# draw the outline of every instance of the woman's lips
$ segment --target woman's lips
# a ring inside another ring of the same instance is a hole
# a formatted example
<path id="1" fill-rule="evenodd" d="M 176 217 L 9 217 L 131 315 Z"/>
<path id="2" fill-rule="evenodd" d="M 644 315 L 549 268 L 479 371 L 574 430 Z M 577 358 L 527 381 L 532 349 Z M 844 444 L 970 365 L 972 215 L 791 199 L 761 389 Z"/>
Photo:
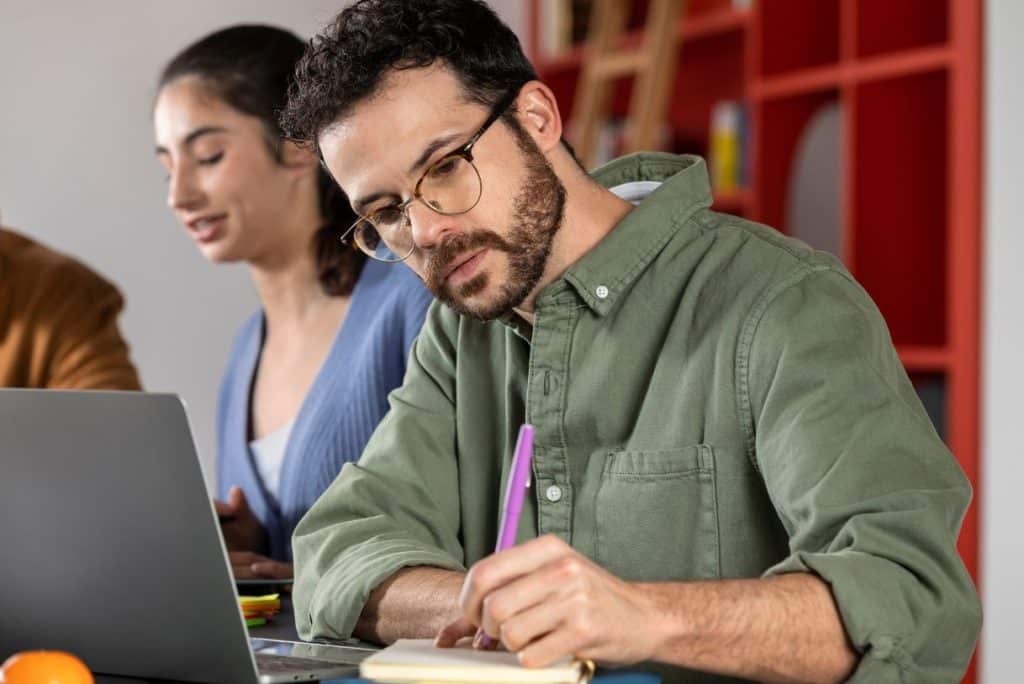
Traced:
<path id="1" fill-rule="evenodd" d="M 199 219 L 189 223 L 188 227 L 194 238 L 198 242 L 202 244 L 211 242 L 219 238 L 223 232 L 223 227 L 226 220 L 226 215 L 213 216 L 213 217 Z"/>

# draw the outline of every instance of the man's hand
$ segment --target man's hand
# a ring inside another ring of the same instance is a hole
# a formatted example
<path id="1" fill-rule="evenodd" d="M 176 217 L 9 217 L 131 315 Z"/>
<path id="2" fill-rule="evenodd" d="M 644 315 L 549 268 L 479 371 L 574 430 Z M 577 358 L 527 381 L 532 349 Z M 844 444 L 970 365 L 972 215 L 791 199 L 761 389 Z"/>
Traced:
<path id="1" fill-rule="evenodd" d="M 267 536 L 266 531 L 249 507 L 246 498 L 242 489 L 236 486 L 232 486 L 229 491 L 227 501 L 214 500 L 215 509 L 220 520 L 223 535 L 229 551 L 248 551 L 258 553 L 266 552 L 267 542 Z"/>
<path id="2" fill-rule="evenodd" d="M 293 575 L 293 564 L 280 562 L 255 553 L 244 551 L 231 551 L 229 555 L 233 574 L 236 579 L 291 579 Z"/>
<path id="3" fill-rule="evenodd" d="M 581 555 L 557 537 L 545 536 L 493 555 L 475 564 L 466 577 L 460 597 L 463 618 L 443 629 L 437 636 L 436 645 L 449 647 L 481 625 L 488 635 L 501 641 L 508 650 L 518 653 L 520 662 L 527 667 L 542 667 L 569 655 L 615 665 L 630 664 L 652 658 L 657 647 L 655 607 L 642 590 L 617 578 Z"/>

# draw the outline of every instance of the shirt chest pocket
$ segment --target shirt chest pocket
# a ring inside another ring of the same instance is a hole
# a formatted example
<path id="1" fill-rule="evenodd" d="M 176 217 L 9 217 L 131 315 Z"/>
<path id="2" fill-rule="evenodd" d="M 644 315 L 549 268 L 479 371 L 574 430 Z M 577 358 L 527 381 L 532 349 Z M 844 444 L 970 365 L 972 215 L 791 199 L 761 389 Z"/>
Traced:
<path id="1" fill-rule="evenodd" d="M 720 574 L 718 519 L 713 448 L 706 444 L 676 449 L 652 451 L 620 451 L 607 454 L 596 499 L 596 558 L 601 565 L 621 578 L 632 581 L 662 581 L 718 578 Z"/>

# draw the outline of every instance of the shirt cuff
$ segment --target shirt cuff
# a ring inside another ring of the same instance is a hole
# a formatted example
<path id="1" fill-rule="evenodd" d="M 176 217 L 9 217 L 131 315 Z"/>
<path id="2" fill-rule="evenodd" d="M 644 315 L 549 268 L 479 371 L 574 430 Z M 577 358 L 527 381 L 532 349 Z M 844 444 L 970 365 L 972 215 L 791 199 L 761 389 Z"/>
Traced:
<path id="1" fill-rule="evenodd" d="M 329 571 L 323 575 L 314 590 L 308 607 L 300 614 L 295 615 L 297 629 L 301 637 L 307 640 L 315 638 L 347 639 L 351 637 L 363 609 L 373 590 L 400 569 L 415 566 L 428 566 L 448 570 L 465 572 L 464 566 L 450 556 L 436 549 L 420 546 L 410 542 L 392 539 L 365 542 L 349 548 Z"/>
<path id="2" fill-rule="evenodd" d="M 914 623 L 919 620 L 928 620 L 929 607 L 909 584 L 919 582 L 907 569 L 884 558 L 852 550 L 843 550 L 830 553 L 796 552 L 763 573 L 762 578 L 797 572 L 813 573 L 829 585 L 848 638 L 860 656 L 858 667 L 847 681 L 852 683 L 895 684 L 911 681 L 942 681 L 959 682 L 968 662 L 918 663 L 912 654 L 914 631 L 922 626 Z M 965 631 L 961 638 L 973 642 L 973 637 Z M 949 639 L 951 644 L 960 643 L 960 638 Z"/>

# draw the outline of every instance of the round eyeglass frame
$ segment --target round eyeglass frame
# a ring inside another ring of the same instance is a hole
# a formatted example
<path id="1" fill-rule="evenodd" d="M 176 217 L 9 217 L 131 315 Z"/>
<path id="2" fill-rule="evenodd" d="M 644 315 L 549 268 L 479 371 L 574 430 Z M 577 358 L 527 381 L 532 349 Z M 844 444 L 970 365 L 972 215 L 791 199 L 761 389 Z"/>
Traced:
<path id="1" fill-rule="evenodd" d="M 413 201 L 419 201 L 431 210 L 441 215 L 452 216 L 467 213 L 476 207 L 482 196 L 482 178 L 479 171 L 473 162 L 473 147 L 482 136 L 504 113 L 515 102 L 522 85 L 510 89 L 495 105 L 486 120 L 464 145 L 438 159 L 426 168 L 415 184 L 412 197 L 399 205 L 385 208 L 390 210 L 399 209 L 403 216 L 403 230 L 410 230 L 411 224 L 408 215 L 408 210 Z M 430 172 L 453 157 L 462 158 L 469 164 L 477 178 L 477 196 L 470 206 L 458 211 L 448 212 L 439 209 L 422 196 L 420 190 L 423 182 Z M 367 216 L 360 216 L 340 238 L 344 242 L 352 235 L 352 244 L 369 257 L 375 260 L 387 263 L 398 263 L 408 258 L 416 248 L 414 242 L 404 254 L 398 254 L 388 249 L 394 258 L 379 257 L 376 252 L 363 245 L 358 236 L 361 225 L 367 225 L 377 232 L 382 242 L 387 245 L 375 223 L 372 218 L 380 209 Z"/>

